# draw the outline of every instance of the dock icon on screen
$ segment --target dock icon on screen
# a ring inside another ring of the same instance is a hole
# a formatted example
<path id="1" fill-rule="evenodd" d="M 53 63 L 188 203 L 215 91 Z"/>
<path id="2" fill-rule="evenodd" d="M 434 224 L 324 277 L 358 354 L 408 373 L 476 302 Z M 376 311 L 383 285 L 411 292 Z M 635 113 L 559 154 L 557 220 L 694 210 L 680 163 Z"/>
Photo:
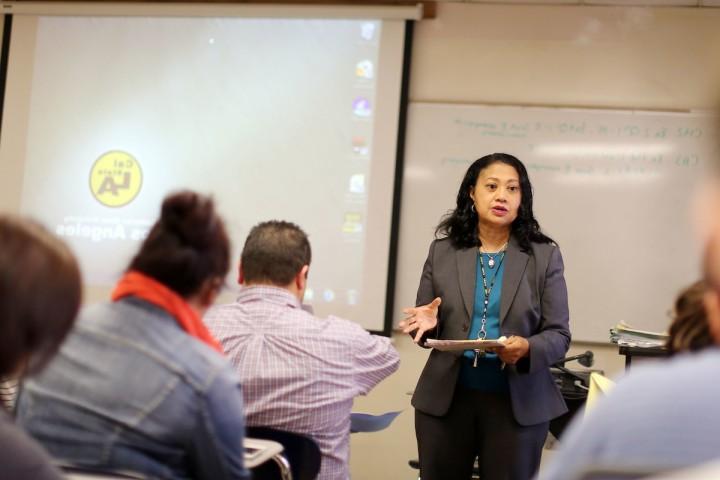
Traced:
<path id="1" fill-rule="evenodd" d="M 374 70 L 373 63 L 369 60 L 363 60 L 358 62 L 356 66 L 355 72 L 357 77 L 365 79 L 372 79 L 374 76 Z"/>
<path id="2" fill-rule="evenodd" d="M 357 212 L 347 212 L 344 216 L 344 220 L 342 228 L 342 233 L 359 233 L 363 232 L 362 217 L 361 213 Z"/>
<path id="3" fill-rule="evenodd" d="M 367 22 L 362 24 L 361 31 L 360 35 L 363 40 L 370 41 L 374 38 L 376 30 L 376 24 L 372 22 Z"/>
<path id="4" fill-rule="evenodd" d="M 352 193 L 361 194 L 365 193 L 365 174 L 355 174 L 350 177 L 349 186 L 349 191 Z"/>
<path id="5" fill-rule="evenodd" d="M 371 116 L 372 112 L 370 102 L 367 98 L 361 97 L 357 97 L 353 102 L 352 106 L 353 112 L 356 116 L 366 118 Z"/>
<path id="6" fill-rule="evenodd" d="M 366 138 L 361 136 L 354 136 L 352 139 L 352 151 L 356 154 L 365 156 L 369 154 L 369 149 Z"/>

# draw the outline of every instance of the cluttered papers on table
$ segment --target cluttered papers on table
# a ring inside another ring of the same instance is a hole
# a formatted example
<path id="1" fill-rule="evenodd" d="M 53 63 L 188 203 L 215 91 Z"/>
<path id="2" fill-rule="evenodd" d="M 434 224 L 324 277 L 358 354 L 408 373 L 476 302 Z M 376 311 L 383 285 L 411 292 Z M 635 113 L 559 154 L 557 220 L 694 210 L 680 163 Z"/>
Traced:
<path id="1" fill-rule="evenodd" d="M 665 332 L 655 332 L 642 330 L 632 327 L 624 322 L 620 322 L 610 330 L 610 338 L 612 342 L 621 346 L 644 347 L 660 347 L 665 345 L 670 335 Z"/>
<path id="2" fill-rule="evenodd" d="M 504 348 L 504 338 L 489 340 L 444 340 L 430 339 L 426 340 L 425 345 L 432 348 L 443 351 L 476 350 L 484 350 L 490 348 Z"/>

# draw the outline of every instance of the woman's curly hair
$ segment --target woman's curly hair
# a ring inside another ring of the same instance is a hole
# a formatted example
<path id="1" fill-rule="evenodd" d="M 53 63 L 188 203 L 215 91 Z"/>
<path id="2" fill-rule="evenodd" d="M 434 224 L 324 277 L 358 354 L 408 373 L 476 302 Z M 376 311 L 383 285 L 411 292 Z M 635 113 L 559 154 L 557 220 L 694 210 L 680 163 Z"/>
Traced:
<path id="1" fill-rule="evenodd" d="M 531 242 L 542 243 L 555 243 L 552 239 L 542 233 L 539 224 L 533 215 L 533 195 L 532 186 L 526 169 L 520 160 L 511 155 L 503 153 L 493 153 L 476 160 L 468 169 L 462 181 L 457 195 L 456 208 L 445 215 L 437 227 L 435 233 L 437 237 L 443 236 L 448 237 L 456 248 L 467 248 L 481 246 L 478 234 L 478 216 L 472 207 L 474 203 L 469 193 L 475 185 L 481 171 L 492 164 L 499 162 L 512 166 L 518 172 L 521 194 L 521 203 L 519 207 L 517 218 L 512 223 L 511 232 L 518 242 L 523 251 L 529 252 Z"/>

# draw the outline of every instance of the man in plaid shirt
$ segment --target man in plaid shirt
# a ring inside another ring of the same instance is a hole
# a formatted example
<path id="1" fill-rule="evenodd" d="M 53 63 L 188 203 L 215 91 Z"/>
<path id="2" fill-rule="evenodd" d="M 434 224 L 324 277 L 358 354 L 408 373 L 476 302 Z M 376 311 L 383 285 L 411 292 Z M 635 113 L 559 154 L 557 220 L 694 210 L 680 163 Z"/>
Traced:
<path id="1" fill-rule="evenodd" d="M 306 234 L 297 226 L 289 222 L 271 221 L 254 226 L 247 238 L 241 256 L 239 282 L 243 287 L 236 302 L 211 309 L 205 316 L 205 321 L 239 373 L 243 388 L 247 425 L 270 427 L 308 435 L 318 443 L 322 453 L 321 469 L 318 478 L 322 480 L 345 480 L 349 478 L 348 460 L 349 452 L 350 414 L 354 396 L 366 394 L 378 383 L 398 368 L 400 357 L 387 338 L 371 335 L 355 323 L 335 317 L 318 318 L 301 308 L 311 256 L 311 249 Z"/>

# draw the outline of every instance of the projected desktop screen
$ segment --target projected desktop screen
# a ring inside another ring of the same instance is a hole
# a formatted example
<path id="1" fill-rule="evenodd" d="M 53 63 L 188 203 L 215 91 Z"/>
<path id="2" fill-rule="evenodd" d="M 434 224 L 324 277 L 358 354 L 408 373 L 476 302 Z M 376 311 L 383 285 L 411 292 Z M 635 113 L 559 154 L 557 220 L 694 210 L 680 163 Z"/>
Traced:
<path id="1" fill-rule="evenodd" d="M 262 220 L 279 219 L 295 222 L 307 232 L 314 252 L 305 301 L 320 315 L 334 314 L 353 320 L 370 330 L 383 330 L 401 77 L 404 22 L 376 20 L 21 16 L 13 21 L 0 151 L 1 209 L 33 216 L 68 242 L 79 257 L 87 289 L 86 302 L 104 300 L 157 217 L 162 199 L 169 192 L 188 188 L 214 196 L 233 240 L 234 262 L 228 283 L 234 286 L 240 249 L 251 227 Z M 235 292 L 231 291 L 220 300 L 231 301 Z"/>

